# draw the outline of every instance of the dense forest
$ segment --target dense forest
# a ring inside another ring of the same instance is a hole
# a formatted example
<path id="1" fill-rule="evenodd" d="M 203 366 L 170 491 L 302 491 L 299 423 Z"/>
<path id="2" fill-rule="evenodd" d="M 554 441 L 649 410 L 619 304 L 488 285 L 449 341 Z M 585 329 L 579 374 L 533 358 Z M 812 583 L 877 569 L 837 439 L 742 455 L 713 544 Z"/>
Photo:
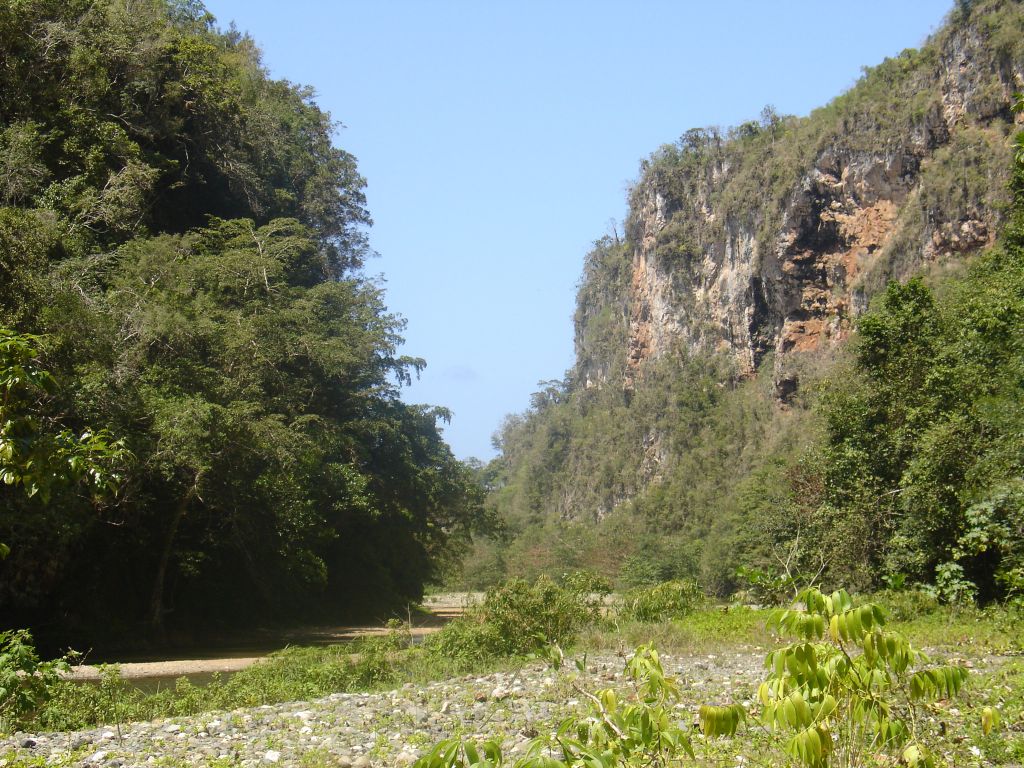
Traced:
<path id="1" fill-rule="evenodd" d="M 8 555 L 0 564 L 0 612 L 5 626 L 32 626 L 43 639 L 80 643 L 144 637 L 175 640 L 227 625 L 348 617 L 420 597 L 424 584 L 482 517 L 481 493 L 471 472 L 453 456 L 438 432 L 446 410 L 401 403 L 398 390 L 425 362 L 396 355 L 404 321 L 387 311 L 380 288 L 362 275 L 370 219 L 355 158 L 332 144 L 338 125 L 314 103 L 311 89 L 268 77 L 253 41 L 233 30 L 221 32 L 201 4 L 192 0 L 31 0 L 0 3 L 0 432 L 0 538 Z"/>
<path id="2" fill-rule="evenodd" d="M 925 584 L 947 599 L 990 599 L 1024 594 L 1024 261 L 1020 219 L 1024 198 L 1017 133 L 1024 72 L 1024 6 L 1014 1 L 960 2 L 925 45 L 866 69 L 855 87 L 805 118 L 783 116 L 768 106 L 759 119 L 728 130 L 693 129 L 643 162 L 624 230 L 600 239 L 586 259 L 577 300 L 575 365 L 562 380 L 543 382 L 526 413 L 508 417 L 494 439 L 500 454 L 483 472 L 489 507 L 505 525 L 503 535 L 479 541 L 456 581 L 484 586 L 510 575 L 556 574 L 573 567 L 589 567 L 627 586 L 691 577 L 719 596 L 743 589 L 762 597 L 794 577 L 862 589 Z"/>

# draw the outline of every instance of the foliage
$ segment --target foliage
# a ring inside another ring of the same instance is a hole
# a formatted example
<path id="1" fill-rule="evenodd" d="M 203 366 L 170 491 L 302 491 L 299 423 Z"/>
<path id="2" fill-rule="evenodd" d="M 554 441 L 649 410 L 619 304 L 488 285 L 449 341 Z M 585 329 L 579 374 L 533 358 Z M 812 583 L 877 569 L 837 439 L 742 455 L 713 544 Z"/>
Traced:
<path id="1" fill-rule="evenodd" d="M 972 598 L 975 590 L 985 599 L 1006 593 L 1001 586 L 1020 562 L 1022 536 L 1017 485 L 1021 470 L 1021 380 L 1019 372 L 1024 353 L 1014 329 L 1024 320 L 1024 252 L 1010 243 L 981 257 L 940 302 L 920 280 L 890 285 L 879 308 L 861 320 L 856 376 L 835 387 L 825 403 L 829 433 L 825 457 L 827 504 L 831 518 L 861 519 L 872 532 L 860 545 L 861 555 L 889 572 L 903 572 L 920 582 L 935 582 L 941 598 L 956 601 Z"/>
<path id="2" fill-rule="evenodd" d="M 30 718 L 49 700 L 60 678 L 60 673 L 69 669 L 65 659 L 44 662 L 40 660 L 34 647 L 30 633 L 26 630 L 0 631 L 0 734 L 12 730 L 14 725 Z"/>
<path id="3" fill-rule="evenodd" d="M 898 633 L 885 630 L 885 616 L 876 604 L 856 604 L 843 589 L 828 595 L 812 588 L 801 592 L 797 606 L 772 613 L 774 626 L 797 640 L 771 652 L 766 659 L 767 677 L 759 687 L 752 712 L 740 704 L 702 704 L 695 714 L 709 758 L 719 737 L 737 737 L 741 725 L 747 724 L 763 759 L 765 749 L 779 749 L 787 762 L 813 767 L 889 764 L 924 766 L 936 764 L 925 744 L 940 735 L 935 719 L 923 716 L 958 694 L 968 675 L 965 666 L 933 664 Z M 642 645 L 627 659 L 626 670 L 631 688 L 625 692 L 612 689 L 591 692 L 574 685 L 588 711 L 565 718 L 553 732 L 533 740 L 515 768 L 674 765 L 697 759 L 689 725 L 679 721 L 679 709 L 685 707 L 678 682 L 666 674 L 652 645 Z M 438 744 L 416 763 L 417 768 L 466 768 L 504 764 L 499 741 L 473 742 L 450 738 Z M 999 726 L 1000 706 L 982 705 L 978 712 L 981 736 L 987 739 Z"/>
<path id="4" fill-rule="evenodd" d="M 746 586 L 734 595 L 734 599 L 751 599 L 758 604 L 767 605 L 780 605 L 792 596 L 796 585 L 794 580 L 791 576 L 776 572 L 770 572 L 757 568 L 742 566 L 737 570 L 737 579 Z"/>
<path id="5" fill-rule="evenodd" d="M 626 664 L 626 672 L 634 687 L 635 701 L 624 700 L 611 688 L 592 693 L 579 689 L 589 702 L 589 714 L 565 719 L 551 735 L 533 740 L 524 757 L 514 762 L 515 768 L 582 768 L 596 766 L 642 766 L 671 764 L 685 756 L 694 757 L 689 732 L 676 720 L 674 706 L 679 698 L 678 682 L 665 674 L 656 650 L 647 645 L 636 649 Z M 503 756 L 498 742 L 488 741 L 478 745 L 470 741 L 450 739 L 439 743 L 414 764 L 415 768 L 496 768 L 503 765 Z"/>
<path id="6" fill-rule="evenodd" d="M 418 647 L 410 648 L 406 632 L 393 631 L 386 636 L 338 646 L 308 648 L 292 647 L 229 677 L 217 677 L 203 684 L 183 680 L 155 691 L 139 689 L 110 666 L 99 685 L 60 680 L 54 687 L 52 700 L 16 727 L 28 731 L 80 729 L 131 721 L 321 697 L 339 691 L 390 689 L 404 682 L 423 683 L 471 673 L 481 674 L 508 667 L 509 661 L 490 656 L 474 660 L 453 658 Z M 682 619 L 660 624 L 623 622 L 583 630 L 577 644 L 585 652 L 616 652 L 653 641 L 664 654 L 717 655 L 757 651 L 777 641 L 765 624 L 771 612 L 742 608 L 696 610 Z M 1023 614 L 1004 611 L 977 611 L 942 608 L 899 625 L 899 632 L 919 638 L 922 644 L 961 656 L 1019 652 L 1024 633 Z M 1019 671 L 1012 675 L 1012 665 L 993 673 L 1000 682 L 975 686 L 976 694 L 957 704 L 963 711 L 966 725 L 977 728 L 985 705 L 1001 710 L 1004 723 L 1018 722 L 1021 709 Z M 1013 731 L 1005 728 L 994 732 L 983 745 L 987 754 L 1010 753 L 1014 748 Z M 693 703 L 703 689 L 683 687 L 686 704 Z M 765 745 L 756 734 L 749 747 L 763 752 Z M 951 723 L 952 713 L 946 710 L 941 721 Z"/>
<path id="7" fill-rule="evenodd" d="M 254 42 L 233 30 L 221 32 L 200 3 L 30 0 L 0 5 L 0 317 L 2 352 L 39 369 L 40 356 L 62 387 L 51 388 L 43 377 L 6 396 L 0 457 L 3 479 L 50 496 L 45 507 L 7 491 L 0 495 L 0 539 L 13 548 L 0 570 L 0 607 L 7 625 L 39 625 L 79 644 L 110 641 L 143 628 L 156 639 L 274 615 L 279 621 L 364 615 L 420 597 L 424 582 L 468 543 L 471 529 L 483 523 L 480 488 L 472 471 L 454 458 L 439 431 L 447 410 L 403 403 L 399 391 L 425 363 L 397 354 L 404 322 L 386 309 L 381 288 L 359 272 L 367 254 L 364 184 L 352 155 L 332 145 L 337 123 L 314 103 L 311 89 L 268 77 Z M 131 449 L 131 466 L 119 466 L 123 492 L 100 507 L 75 484 L 54 487 L 44 456 L 95 482 L 108 482 L 117 452 Z M 119 615 L 101 623 L 96 617 L 109 615 L 108 595 L 118 595 Z"/>
<path id="8" fill-rule="evenodd" d="M 623 595 L 619 616 L 628 619 L 644 622 L 653 622 L 684 617 L 702 605 L 705 596 L 697 582 L 692 580 L 686 581 L 676 580 L 632 590 Z"/>
<path id="9" fill-rule="evenodd" d="M 600 620 L 604 597 L 611 592 L 608 583 L 590 574 L 575 573 L 567 575 L 562 586 L 544 575 L 532 583 L 517 577 L 489 590 L 480 605 L 470 608 L 465 615 L 449 623 L 426 643 L 431 652 L 448 657 L 475 660 L 491 656 L 523 655 L 553 644 L 563 645 L 571 643 L 581 628 Z"/>
<path id="10" fill-rule="evenodd" d="M 39 364 L 38 338 L 31 335 L 18 334 L 0 326 L 0 483 L 7 486 L 20 486 L 30 498 L 38 494 L 44 502 L 48 501 L 54 489 L 63 484 L 81 481 L 99 495 L 116 491 L 122 478 L 121 469 L 129 457 L 122 440 L 114 440 L 106 429 L 96 432 L 87 428 L 79 436 L 62 426 L 57 418 L 43 413 L 45 400 L 56 387 L 54 377 Z"/>
<path id="11" fill-rule="evenodd" d="M 856 604 L 843 589 L 826 596 L 812 587 L 798 596 L 803 607 L 778 611 L 775 621 L 780 630 L 798 640 L 768 655 L 769 674 L 758 690 L 762 722 L 772 731 L 789 733 L 785 751 L 804 766 L 867 765 L 878 754 L 899 755 L 907 765 L 933 765 L 933 760 L 923 743 L 927 737 L 919 711 L 933 701 L 955 697 L 966 679 L 967 669 L 958 665 L 934 665 L 899 634 L 884 629 L 885 615 L 875 603 Z"/>
<path id="12" fill-rule="evenodd" d="M 908 621 L 916 618 L 934 613 L 939 610 L 940 605 L 935 595 L 928 590 L 919 588 L 887 590 L 872 595 L 873 601 L 878 603 L 890 618 L 896 621 Z"/>

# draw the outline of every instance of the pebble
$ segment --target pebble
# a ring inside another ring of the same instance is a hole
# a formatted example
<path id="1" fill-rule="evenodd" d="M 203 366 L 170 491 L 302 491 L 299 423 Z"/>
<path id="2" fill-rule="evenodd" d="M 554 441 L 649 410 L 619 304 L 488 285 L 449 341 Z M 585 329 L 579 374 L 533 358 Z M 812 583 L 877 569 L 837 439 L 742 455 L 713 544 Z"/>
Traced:
<path id="1" fill-rule="evenodd" d="M 295 768 L 317 763 L 339 768 L 408 768 L 435 743 L 456 733 L 507 735 L 503 747 L 507 755 L 522 755 L 533 737 L 559 722 L 572 710 L 586 708 L 587 702 L 568 697 L 569 679 L 577 674 L 571 662 L 558 674 L 539 664 L 511 673 L 476 675 L 378 693 L 335 693 L 314 701 L 285 703 L 157 721 L 122 725 L 120 741 L 109 726 L 75 733 L 18 734 L 0 742 L 0 753 L 11 760 L 38 761 L 40 756 L 76 753 L 68 765 L 130 768 L 168 764 L 198 765 L 217 760 L 252 768 L 262 765 Z M 697 657 L 674 657 L 665 663 L 667 673 L 686 678 L 687 687 L 694 682 L 699 704 L 739 685 L 742 696 L 751 696 L 763 674 L 762 653 L 719 658 L 713 673 L 698 670 Z M 627 683 L 620 674 L 609 684 L 608 673 L 622 668 L 622 659 L 592 655 L 578 682 L 589 690 Z"/>

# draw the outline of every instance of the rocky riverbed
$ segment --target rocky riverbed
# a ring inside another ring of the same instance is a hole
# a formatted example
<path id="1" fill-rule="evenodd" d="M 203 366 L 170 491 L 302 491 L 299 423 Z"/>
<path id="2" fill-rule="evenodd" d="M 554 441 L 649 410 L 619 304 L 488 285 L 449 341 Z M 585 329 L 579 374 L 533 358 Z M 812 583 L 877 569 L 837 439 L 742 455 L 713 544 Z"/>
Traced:
<path id="1" fill-rule="evenodd" d="M 108 768 L 199 766 L 261 768 L 273 765 L 301 768 L 357 768 L 406 766 L 436 742 L 452 735 L 501 739 L 508 754 L 520 754 L 535 735 L 581 705 L 579 689 L 626 686 L 621 656 L 605 655 L 586 659 L 586 671 L 580 674 L 571 660 L 557 672 L 536 662 L 516 671 L 460 678 L 377 693 L 338 693 L 316 700 L 110 726 L 89 731 L 51 734 L 18 734 L 0 742 L 0 766 L 48 765 Z M 677 676 L 692 703 L 740 701 L 751 695 L 763 673 L 763 653 L 732 652 L 698 656 L 661 656 L 666 671 Z M 680 719 L 692 718 L 693 707 L 681 706 Z"/>

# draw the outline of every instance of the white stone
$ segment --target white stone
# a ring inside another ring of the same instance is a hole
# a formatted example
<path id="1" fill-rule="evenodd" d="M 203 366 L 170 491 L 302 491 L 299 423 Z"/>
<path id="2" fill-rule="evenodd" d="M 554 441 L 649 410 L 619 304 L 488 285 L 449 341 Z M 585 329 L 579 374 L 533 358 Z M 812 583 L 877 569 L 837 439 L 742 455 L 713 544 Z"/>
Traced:
<path id="1" fill-rule="evenodd" d="M 273 750 L 268 750 L 265 754 L 263 758 L 264 762 L 271 763 L 276 763 L 280 760 L 281 754 L 279 751 Z"/>

